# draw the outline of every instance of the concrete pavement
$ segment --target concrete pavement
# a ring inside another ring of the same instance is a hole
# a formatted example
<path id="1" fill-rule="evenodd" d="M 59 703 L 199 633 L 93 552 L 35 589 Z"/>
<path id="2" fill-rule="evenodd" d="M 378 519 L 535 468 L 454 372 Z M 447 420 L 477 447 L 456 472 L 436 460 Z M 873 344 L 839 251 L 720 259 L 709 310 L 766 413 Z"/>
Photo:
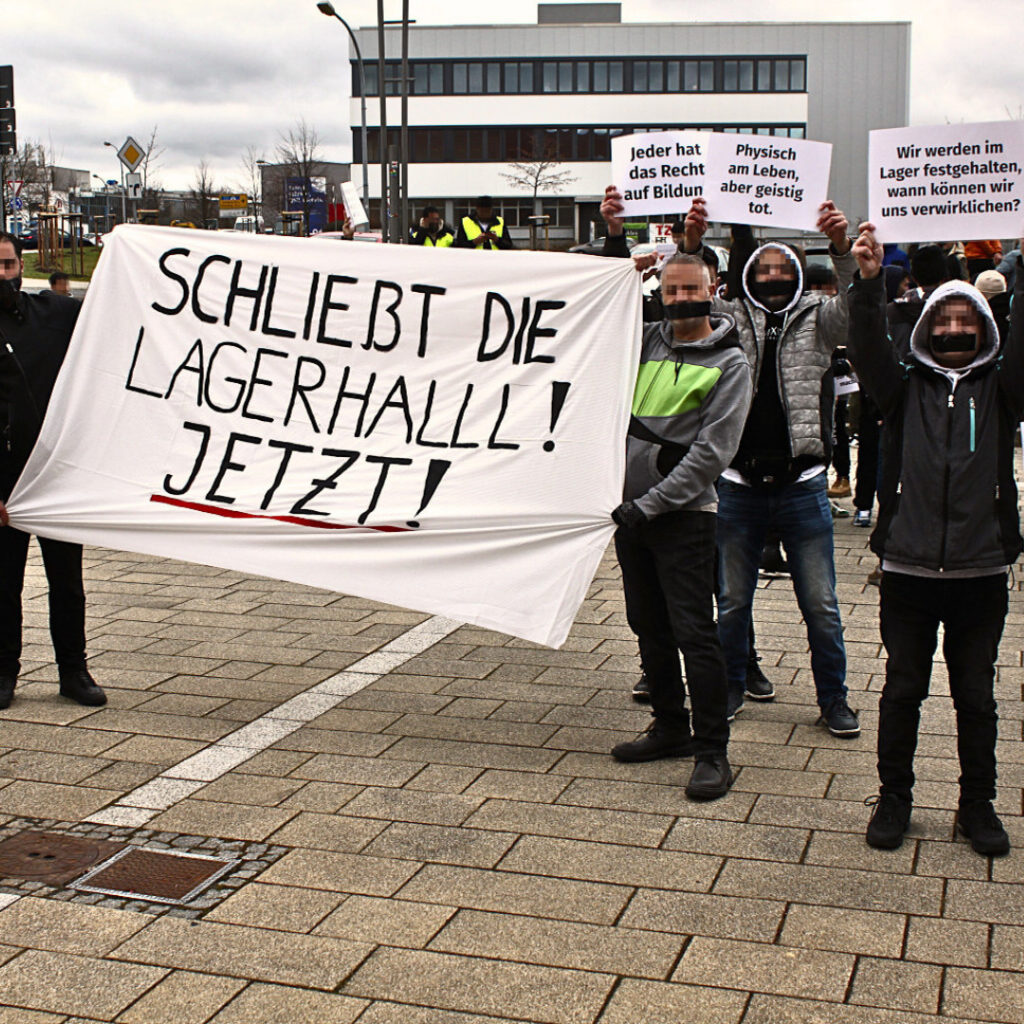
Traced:
<path id="1" fill-rule="evenodd" d="M 58 698 L 47 636 L 44 577 L 34 556 L 26 589 L 26 657 L 15 704 L 0 715 L 0 839 L 34 829 L 155 849 L 183 849 L 236 858 L 240 865 L 189 905 L 175 906 L 0 878 L 0 1022 L 357 1022 L 361 1024 L 669 1024 L 920 1024 L 937 1020 L 1024 1021 L 1024 747 L 1021 743 L 1024 605 L 1015 583 L 1000 658 L 1000 810 L 1015 847 L 1009 857 L 989 862 L 953 836 L 957 774 L 953 714 L 939 665 L 922 724 L 914 825 L 900 851 L 872 851 L 862 840 L 873 792 L 877 699 L 884 673 L 866 531 L 836 521 L 837 564 L 854 708 L 861 710 L 862 736 L 844 742 L 818 727 L 804 633 L 788 579 L 763 582 L 755 606 L 759 650 L 779 695 L 772 704 L 747 705 L 733 728 L 734 790 L 715 804 L 692 804 L 683 794 L 689 761 L 623 766 L 607 756 L 612 744 L 643 729 L 648 717 L 628 696 L 638 668 L 614 559 L 606 557 L 564 649 L 555 652 L 487 631 L 332 593 L 167 560 L 87 549 L 91 666 L 111 698 L 104 709 L 83 709 Z"/>

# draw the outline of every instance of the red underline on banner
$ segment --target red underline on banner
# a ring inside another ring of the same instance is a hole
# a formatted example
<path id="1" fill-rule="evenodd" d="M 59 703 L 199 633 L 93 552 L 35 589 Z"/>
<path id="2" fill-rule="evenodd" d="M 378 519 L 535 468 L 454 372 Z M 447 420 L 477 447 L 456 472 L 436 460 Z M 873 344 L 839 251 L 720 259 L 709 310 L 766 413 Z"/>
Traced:
<path id="1" fill-rule="evenodd" d="M 413 532 L 405 527 L 387 525 L 375 526 L 336 523 L 287 515 L 275 516 L 252 513 L 230 508 L 186 501 L 162 495 L 155 494 L 150 497 L 151 502 L 163 503 L 196 511 L 236 519 L 264 519 L 315 528 L 340 530 L 363 529 L 379 532 Z"/>

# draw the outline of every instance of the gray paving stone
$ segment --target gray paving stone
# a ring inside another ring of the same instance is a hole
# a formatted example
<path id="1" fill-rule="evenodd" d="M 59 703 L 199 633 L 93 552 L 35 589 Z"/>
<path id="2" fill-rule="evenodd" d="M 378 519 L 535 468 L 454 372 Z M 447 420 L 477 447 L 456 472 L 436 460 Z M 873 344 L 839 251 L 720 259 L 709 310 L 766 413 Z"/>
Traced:
<path id="1" fill-rule="evenodd" d="M 626 927 L 682 934 L 693 934 L 730 939 L 742 939 L 768 943 L 774 941 L 785 911 L 785 903 L 777 900 L 747 898 L 640 888 L 636 892 L 618 923 Z"/>
<path id="2" fill-rule="evenodd" d="M 519 801 L 489 800 L 464 823 L 472 827 L 586 840 L 594 840 L 652 847 L 657 846 L 668 832 L 672 819 L 666 815 L 555 805 L 545 805 Z"/>
<path id="3" fill-rule="evenodd" d="M 512 872 L 427 864 L 398 893 L 399 898 L 466 908 L 608 925 L 615 922 L 631 895 L 631 889 L 623 886 L 551 878 Z"/>
<path id="4" fill-rule="evenodd" d="M 714 892 L 725 895 L 757 896 L 769 891 L 774 898 L 804 903 L 935 916 L 942 911 L 943 882 L 939 879 L 888 875 L 867 871 L 797 864 L 776 864 L 735 859 L 727 861 L 714 887 Z"/>
<path id="5" fill-rule="evenodd" d="M 635 886 L 642 885 L 670 890 L 707 891 L 718 874 L 722 859 L 712 856 L 616 845 L 606 842 L 588 842 L 524 835 L 498 865 L 501 869 L 532 874 L 572 878 Z"/>
<path id="6" fill-rule="evenodd" d="M 842 1001 L 855 963 L 855 957 L 843 954 L 697 936 L 689 945 L 673 976 L 674 981 L 699 984 L 714 976 L 723 987 L 813 998 Z"/>
<path id="7" fill-rule="evenodd" d="M 376 951 L 342 987 L 343 994 L 379 999 L 403 1000 L 440 1008 L 498 1015 L 513 1007 L 527 1019 L 554 1024 L 591 1024 L 603 1005 L 615 979 L 610 975 L 510 963 L 440 953 L 382 948 Z"/>
<path id="8" fill-rule="evenodd" d="M 951 1017 L 1001 1022 L 1005 1024 L 1017 1024 L 1024 1019 L 1024 992 L 1019 973 L 951 967 L 947 970 L 943 995 L 942 1012 Z"/>
<path id="9" fill-rule="evenodd" d="M 655 979 L 667 979 L 678 958 L 684 942 L 683 937 L 638 932 L 628 928 L 603 926 L 513 915 L 460 910 L 430 942 L 429 949 L 512 962 L 522 962 L 589 971 L 616 973 Z"/>
<path id="10" fill-rule="evenodd" d="M 635 978 L 624 978 L 618 986 L 600 1018 L 601 1024 L 675 1024 L 736 1024 L 741 1020 L 747 998 L 743 993 L 713 987 L 643 980 Z"/>

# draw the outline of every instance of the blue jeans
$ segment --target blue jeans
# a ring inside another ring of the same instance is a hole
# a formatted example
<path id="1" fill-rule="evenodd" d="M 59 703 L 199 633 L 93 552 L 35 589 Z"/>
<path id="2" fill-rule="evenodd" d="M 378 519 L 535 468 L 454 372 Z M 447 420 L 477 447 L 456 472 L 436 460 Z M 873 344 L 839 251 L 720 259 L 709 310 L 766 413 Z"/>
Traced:
<path id="1" fill-rule="evenodd" d="M 826 494 L 827 475 L 823 472 L 803 482 L 790 484 L 776 491 L 757 489 L 723 479 L 719 481 L 718 539 L 719 557 L 719 634 L 725 658 L 731 706 L 742 703 L 747 669 L 749 628 L 760 559 L 766 532 L 773 528 L 782 538 L 798 604 L 806 624 L 818 704 L 823 710 L 837 698 L 846 698 L 846 656 L 835 584 L 832 517 Z"/>

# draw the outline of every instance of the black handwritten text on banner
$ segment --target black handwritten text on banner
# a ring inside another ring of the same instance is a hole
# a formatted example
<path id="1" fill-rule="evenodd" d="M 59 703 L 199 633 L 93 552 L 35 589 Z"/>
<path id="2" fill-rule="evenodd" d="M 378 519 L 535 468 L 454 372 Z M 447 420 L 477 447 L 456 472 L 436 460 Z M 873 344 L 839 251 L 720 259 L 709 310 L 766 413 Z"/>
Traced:
<path id="1" fill-rule="evenodd" d="M 462 619 L 546 643 L 562 642 L 610 535 L 609 511 L 620 501 L 624 437 L 635 368 L 639 290 L 631 264 L 554 254 L 466 252 L 128 227 L 109 236 L 37 446 L 9 504 L 13 523 L 42 535 L 175 557 L 316 585 Z"/>

